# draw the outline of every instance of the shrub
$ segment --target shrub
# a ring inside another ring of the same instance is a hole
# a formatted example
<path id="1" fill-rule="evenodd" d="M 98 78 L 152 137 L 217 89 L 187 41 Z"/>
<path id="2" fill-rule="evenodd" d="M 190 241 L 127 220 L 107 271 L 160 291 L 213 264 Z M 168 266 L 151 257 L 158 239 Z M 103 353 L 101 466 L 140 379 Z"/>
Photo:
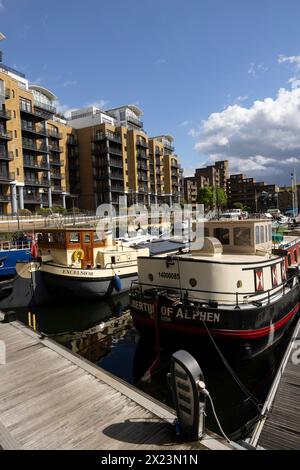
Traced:
<path id="1" fill-rule="evenodd" d="M 19 215 L 23 216 L 32 215 L 32 212 L 28 209 L 20 209 L 19 211 Z"/>

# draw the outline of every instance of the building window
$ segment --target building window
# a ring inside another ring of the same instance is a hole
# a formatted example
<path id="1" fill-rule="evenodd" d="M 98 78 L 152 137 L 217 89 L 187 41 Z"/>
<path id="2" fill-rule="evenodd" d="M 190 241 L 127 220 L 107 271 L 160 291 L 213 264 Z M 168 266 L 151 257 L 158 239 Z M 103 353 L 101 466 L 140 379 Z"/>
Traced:
<path id="1" fill-rule="evenodd" d="M 17 176 L 19 176 L 19 168 L 17 168 Z"/>
<path id="2" fill-rule="evenodd" d="M 218 228 L 214 229 L 214 237 L 216 237 L 222 244 L 223 245 L 228 245 L 230 244 L 229 229 L 223 228 Z"/>
<path id="3" fill-rule="evenodd" d="M 247 228 L 237 227 L 235 228 L 234 229 L 234 245 L 239 246 L 248 246 L 251 244 L 250 233 L 250 228 Z"/>
<path id="4" fill-rule="evenodd" d="M 18 153 L 18 149 L 15 150 L 16 154 L 16 158 L 18 158 L 19 154 Z"/>
<path id="5" fill-rule="evenodd" d="M 15 130 L 14 133 L 14 137 L 17 138 L 17 130 Z"/>
<path id="6" fill-rule="evenodd" d="M 292 262 L 291 259 L 291 255 L 292 254 L 288 253 L 288 266 L 291 266 Z"/>
<path id="7" fill-rule="evenodd" d="M 14 109 L 13 114 L 14 118 L 16 118 L 16 111 Z"/>
<path id="8" fill-rule="evenodd" d="M 12 90 L 12 98 L 15 98 L 15 92 L 16 91 Z"/>

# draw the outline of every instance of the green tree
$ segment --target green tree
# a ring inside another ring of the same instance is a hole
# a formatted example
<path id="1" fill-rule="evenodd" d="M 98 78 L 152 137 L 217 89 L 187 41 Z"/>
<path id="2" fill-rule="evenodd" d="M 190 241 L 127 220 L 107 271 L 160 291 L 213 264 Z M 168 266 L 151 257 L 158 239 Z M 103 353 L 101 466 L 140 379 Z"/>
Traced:
<path id="1" fill-rule="evenodd" d="M 197 197 L 197 201 L 199 204 L 203 204 L 206 211 L 212 209 L 214 205 L 214 195 L 213 188 L 211 187 L 204 187 L 199 189 Z"/>
<path id="2" fill-rule="evenodd" d="M 219 187 L 218 187 L 214 189 L 215 197 L 215 204 L 217 208 L 218 209 L 223 208 L 227 206 L 227 195 L 224 189 Z"/>
<path id="3" fill-rule="evenodd" d="M 239 202 L 235 202 L 233 205 L 233 208 L 237 209 L 241 209 L 243 212 L 244 208 L 244 207 L 243 203 Z"/>

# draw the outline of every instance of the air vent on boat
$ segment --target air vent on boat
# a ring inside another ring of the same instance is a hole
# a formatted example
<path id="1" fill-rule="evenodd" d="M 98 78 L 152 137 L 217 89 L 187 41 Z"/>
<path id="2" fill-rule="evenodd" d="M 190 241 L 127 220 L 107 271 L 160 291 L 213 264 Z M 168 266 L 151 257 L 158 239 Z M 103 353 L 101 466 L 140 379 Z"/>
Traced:
<path id="1" fill-rule="evenodd" d="M 212 256 L 221 255 L 223 251 L 223 247 L 221 243 L 217 238 L 211 237 L 204 237 L 203 239 L 203 243 L 202 248 L 198 248 L 195 250 L 192 249 L 192 253 L 195 254 L 199 254 L 203 255 Z"/>

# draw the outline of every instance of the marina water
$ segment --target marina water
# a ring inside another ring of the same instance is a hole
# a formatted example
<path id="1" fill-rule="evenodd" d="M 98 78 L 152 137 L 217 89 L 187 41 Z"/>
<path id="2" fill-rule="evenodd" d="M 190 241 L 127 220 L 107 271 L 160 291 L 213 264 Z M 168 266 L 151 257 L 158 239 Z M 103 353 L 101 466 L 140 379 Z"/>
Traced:
<path id="1" fill-rule="evenodd" d="M 68 300 L 63 303 L 44 305 L 34 308 L 18 309 L 17 314 L 19 320 L 33 327 L 69 349 L 140 389 L 166 404 L 172 406 L 171 392 L 167 382 L 171 354 L 179 349 L 186 349 L 197 359 L 203 371 L 207 387 L 214 401 L 218 416 L 226 433 L 234 440 L 246 437 L 259 417 L 260 409 L 266 398 L 292 334 L 292 327 L 280 342 L 256 358 L 240 361 L 235 357 L 220 356 L 213 344 L 202 344 L 199 338 L 193 342 L 165 346 L 161 351 L 159 368 L 154 370 L 151 377 L 146 373 L 156 356 L 156 351 L 140 337 L 133 325 L 128 306 L 128 294 L 124 294 L 106 299 L 81 303 Z M 207 426 L 211 431 L 219 432 L 217 424 L 212 415 L 209 405 L 207 405 Z M 232 370 L 228 370 L 223 361 L 227 359 Z"/>

